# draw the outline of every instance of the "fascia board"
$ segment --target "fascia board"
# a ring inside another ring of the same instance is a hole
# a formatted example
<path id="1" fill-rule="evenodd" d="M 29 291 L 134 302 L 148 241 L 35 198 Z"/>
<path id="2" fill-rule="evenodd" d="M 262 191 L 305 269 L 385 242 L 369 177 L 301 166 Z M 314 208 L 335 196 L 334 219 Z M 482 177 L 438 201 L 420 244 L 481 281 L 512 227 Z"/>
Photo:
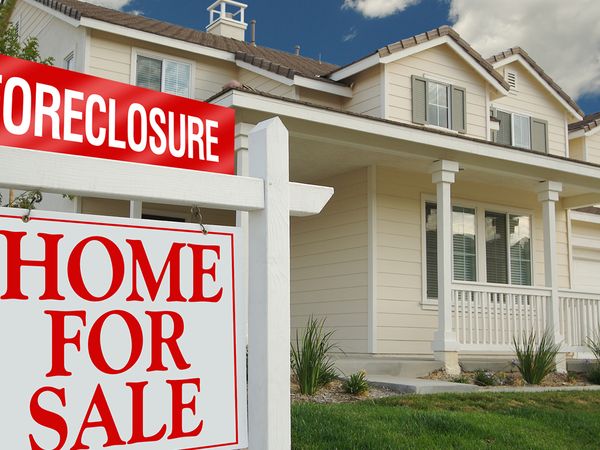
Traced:
<path id="1" fill-rule="evenodd" d="M 331 83 L 296 75 L 294 78 L 294 83 L 298 86 L 321 91 L 348 98 L 352 98 L 353 96 L 352 89 L 348 87 L 344 86 L 339 86 Z"/>
<path id="2" fill-rule="evenodd" d="M 328 78 L 334 81 L 340 81 L 370 68 L 380 63 L 380 58 L 378 54 L 379 53 L 375 53 L 352 64 L 348 66 L 342 68 L 332 73 Z"/>

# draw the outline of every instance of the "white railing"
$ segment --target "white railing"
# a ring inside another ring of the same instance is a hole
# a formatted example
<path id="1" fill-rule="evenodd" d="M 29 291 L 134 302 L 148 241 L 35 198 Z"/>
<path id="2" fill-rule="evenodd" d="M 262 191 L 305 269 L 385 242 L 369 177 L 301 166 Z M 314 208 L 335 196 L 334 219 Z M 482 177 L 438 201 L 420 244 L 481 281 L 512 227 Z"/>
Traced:
<path id="1" fill-rule="evenodd" d="M 453 284 L 452 291 L 452 310 L 453 320 L 452 327 L 456 334 L 461 350 L 506 351 L 513 351 L 513 337 L 520 341 L 534 331 L 539 337 L 547 328 L 547 310 L 552 292 L 548 289 L 525 286 L 505 286 L 462 282 Z"/>
<path id="2" fill-rule="evenodd" d="M 560 328 L 560 332 L 564 340 L 565 346 L 572 351 L 587 351 L 587 338 L 596 338 L 600 330 L 600 294 L 596 294 L 572 291 L 561 291 L 559 293 L 560 304 L 559 308 Z"/>

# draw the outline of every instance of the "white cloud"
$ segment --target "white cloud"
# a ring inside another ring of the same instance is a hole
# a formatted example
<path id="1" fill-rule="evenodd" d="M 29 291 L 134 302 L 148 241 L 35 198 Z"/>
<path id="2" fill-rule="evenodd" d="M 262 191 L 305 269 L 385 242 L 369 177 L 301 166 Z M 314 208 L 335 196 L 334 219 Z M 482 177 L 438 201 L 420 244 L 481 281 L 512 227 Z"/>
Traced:
<path id="1" fill-rule="evenodd" d="M 343 35 L 342 38 L 342 42 L 346 42 L 350 41 L 354 39 L 358 36 L 358 29 L 357 31 L 356 27 L 351 27 L 347 34 Z"/>
<path id="2" fill-rule="evenodd" d="M 105 7 L 118 10 L 121 10 L 130 3 L 131 3 L 132 0 L 83 0 L 83 1 Z"/>
<path id="3" fill-rule="evenodd" d="M 342 7 L 344 9 L 352 9 L 360 13 L 367 18 L 380 18 L 395 14 L 404 10 L 408 7 L 420 3 L 421 0 L 344 0 Z"/>
<path id="4" fill-rule="evenodd" d="M 453 26 L 458 33 L 478 51 L 487 57 L 511 47 L 520 46 L 570 95 L 575 98 L 585 94 L 600 93 L 600 28 L 597 21 L 600 16 L 600 0 L 579 0 L 575 1 L 555 0 L 477 0 L 451 0 L 450 19 L 455 22 Z"/>

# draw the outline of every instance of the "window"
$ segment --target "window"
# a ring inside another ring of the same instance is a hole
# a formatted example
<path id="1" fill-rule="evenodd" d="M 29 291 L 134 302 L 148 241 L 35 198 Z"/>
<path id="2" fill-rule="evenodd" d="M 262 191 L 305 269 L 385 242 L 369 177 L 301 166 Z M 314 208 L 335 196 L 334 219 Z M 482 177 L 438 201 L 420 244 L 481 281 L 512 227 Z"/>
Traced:
<path id="1" fill-rule="evenodd" d="M 499 120 L 499 129 L 495 133 L 494 140 L 498 143 L 537 151 L 546 153 L 548 150 L 548 125 L 547 121 L 520 114 L 503 111 L 502 110 L 492 109 L 492 116 Z"/>
<path id="2" fill-rule="evenodd" d="M 485 215 L 486 227 L 486 260 L 487 282 L 492 283 L 520 285 L 532 285 L 531 268 L 531 220 L 529 216 L 523 215 L 515 215 L 486 211 Z"/>
<path id="3" fill-rule="evenodd" d="M 477 265 L 476 258 L 476 217 L 474 209 L 454 206 L 452 218 L 453 238 L 453 279 L 459 281 L 476 281 L 477 276 L 476 269 Z M 437 211 L 436 204 L 427 202 L 425 207 L 426 213 L 425 223 L 426 231 L 426 260 L 427 298 L 437 298 L 438 289 L 437 282 Z"/>
<path id="4" fill-rule="evenodd" d="M 75 64 L 74 52 L 70 52 L 64 59 L 63 63 L 63 67 L 68 70 L 74 70 L 74 62 Z"/>
<path id="5" fill-rule="evenodd" d="M 436 125 L 441 127 L 448 128 L 449 118 L 449 109 L 450 111 L 448 91 L 449 87 L 445 85 L 433 82 L 427 82 L 428 89 L 427 102 L 427 121 L 429 124 Z"/>
<path id="6" fill-rule="evenodd" d="M 513 125 L 512 127 L 514 135 L 513 136 L 513 146 L 529 149 L 531 148 L 530 119 L 528 116 L 525 116 L 516 114 L 512 114 Z"/>
<path id="7" fill-rule="evenodd" d="M 412 114 L 413 122 L 420 124 L 427 124 L 455 130 L 461 132 L 466 132 L 466 92 L 464 88 L 459 87 L 414 76 L 412 78 Z"/>
<path id="8" fill-rule="evenodd" d="M 154 90 L 186 97 L 190 97 L 191 85 L 191 65 L 186 63 L 179 62 L 171 60 L 137 55 L 136 64 L 136 85 L 142 87 Z"/>
<path id="9" fill-rule="evenodd" d="M 523 285 L 532 285 L 531 234 L 531 218 L 527 215 L 504 213 L 506 212 L 482 211 L 478 215 L 475 208 L 452 206 L 453 258 L 453 280 L 458 281 L 477 281 L 502 284 Z M 425 202 L 425 236 L 426 294 L 428 299 L 436 299 L 438 294 L 437 241 L 437 211 L 436 204 L 432 202 Z M 483 274 L 477 274 L 478 258 L 477 251 L 479 239 L 481 243 L 480 249 L 485 249 L 481 264 Z M 484 221 L 481 226 L 485 232 L 484 236 L 477 236 L 478 220 Z"/>

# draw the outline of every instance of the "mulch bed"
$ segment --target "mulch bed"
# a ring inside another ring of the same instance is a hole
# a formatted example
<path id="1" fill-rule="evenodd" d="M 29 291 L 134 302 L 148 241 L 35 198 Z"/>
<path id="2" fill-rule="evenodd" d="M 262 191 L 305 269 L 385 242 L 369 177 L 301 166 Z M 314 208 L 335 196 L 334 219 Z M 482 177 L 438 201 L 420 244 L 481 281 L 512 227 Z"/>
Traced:
<path id="1" fill-rule="evenodd" d="M 376 399 L 400 395 L 398 393 L 391 390 L 370 385 L 369 391 L 362 395 L 354 395 L 345 393 L 343 389 L 343 380 L 336 379 L 321 389 L 313 396 L 309 396 L 300 394 L 298 384 L 292 381 L 291 386 L 291 396 L 292 402 L 303 403 L 348 403 L 370 399 Z"/>
<path id="2" fill-rule="evenodd" d="M 566 374 L 550 373 L 539 386 L 555 387 L 570 386 L 583 386 L 590 385 L 584 374 L 578 373 L 570 373 Z M 448 375 L 444 370 L 439 370 L 421 378 L 436 380 L 481 385 L 475 381 L 476 372 L 463 372 L 458 376 L 454 376 Z M 488 372 L 488 374 L 492 374 L 497 382 L 496 386 L 525 386 L 526 384 L 519 372 Z"/>

